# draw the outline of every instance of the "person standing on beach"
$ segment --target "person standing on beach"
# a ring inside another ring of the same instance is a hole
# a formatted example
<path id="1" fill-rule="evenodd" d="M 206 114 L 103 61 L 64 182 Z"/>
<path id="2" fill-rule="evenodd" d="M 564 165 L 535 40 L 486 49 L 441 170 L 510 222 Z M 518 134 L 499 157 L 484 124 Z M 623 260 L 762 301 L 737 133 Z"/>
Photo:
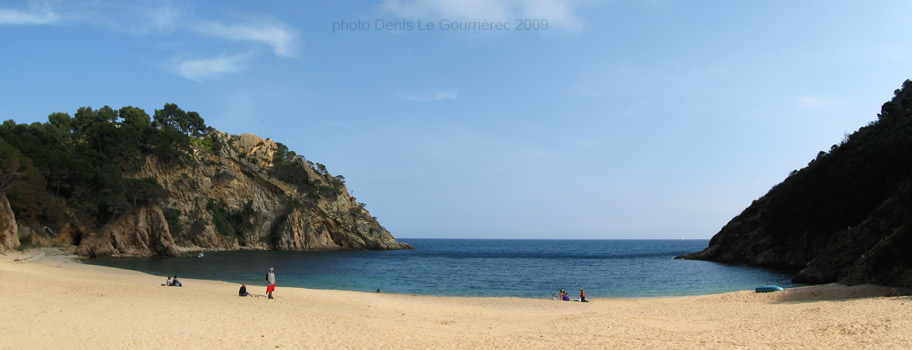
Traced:
<path id="1" fill-rule="evenodd" d="M 266 276 L 267 284 L 267 288 L 266 292 L 269 299 L 274 299 L 272 294 L 275 289 L 275 283 L 276 283 L 274 270 L 275 271 L 274 267 L 270 267 L 270 269 Z"/>

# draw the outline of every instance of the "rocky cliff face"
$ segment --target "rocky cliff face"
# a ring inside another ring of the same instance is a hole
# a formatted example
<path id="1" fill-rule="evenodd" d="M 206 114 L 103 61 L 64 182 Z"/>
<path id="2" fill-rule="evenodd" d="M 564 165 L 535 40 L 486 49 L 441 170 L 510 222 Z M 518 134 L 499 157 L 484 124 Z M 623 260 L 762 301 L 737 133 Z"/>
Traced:
<path id="1" fill-rule="evenodd" d="M 176 166 L 162 164 L 151 157 L 133 177 L 154 179 L 169 193 L 162 206 L 168 218 L 175 245 L 185 248 L 229 249 L 339 250 L 344 249 L 411 249 L 409 245 L 397 242 L 348 192 L 341 181 L 296 155 L 281 162 L 298 177 L 310 181 L 305 188 L 280 180 L 273 171 L 277 145 L 274 141 L 246 133 L 238 136 L 216 131 L 211 137 L 218 145 L 213 152 L 196 152 L 187 166 Z M 141 250 L 156 255 L 169 255 L 171 250 Z"/>
<path id="2" fill-rule="evenodd" d="M 912 286 L 912 256 L 906 252 L 912 243 L 912 81 L 907 81 L 890 102 L 885 103 L 877 120 L 860 129 L 826 152 L 822 152 L 803 169 L 795 171 L 724 226 L 712 239 L 705 250 L 679 257 L 773 267 L 787 267 L 800 269 L 793 281 L 805 283 L 871 283 L 900 286 Z"/>
<path id="3" fill-rule="evenodd" d="M 23 240 L 36 245 L 77 245 L 77 254 L 94 257 L 161 256 L 180 256 L 182 250 L 196 250 L 281 249 L 285 250 L 412 249 L 409 245 L 396 241 L 345 188 L 343 178 L 331 176 L 322 165 L 310 163 L 274 142 L 251 134 L 233 135 L 213 130 L 190 149 L 189 158 L 181 162 L 165 162 L 152 155 L 145 156 L 142 166 L 125 175 L 129 178 L 147 180 L 158 191 L 164 190 L 155 200 L 135 202 L 126 210 L 100 225 L 83 222 L 69 213 L 63 214 L 71 219 L 58 233 L 45 226 L 23 226 Z M 18 246 L 17 224 L 4 197 L 0 207 L 0 224 L 0 248 L 8 249 Z"/>
<path id="4" fill-rule="evenodd" d="M 0 198 L 0 252 L 11 249 L 15 249 L 19 247 L 20 243 L 18 236 L 18 226 L 13 212 L 5 195 L 1 195 Z"/>
<path id="5" fill-rule="evenodd" d="M 83 235 L 76 252 L 80 255 L 97 257 L 138 256 L 160 256 L 173 257 L 181 254 L 172 237 L 162 210 L 156 205 L 138 207 L 134 212 L 120 216 L 104 227 L 100 233 L 90 232 Z"/>

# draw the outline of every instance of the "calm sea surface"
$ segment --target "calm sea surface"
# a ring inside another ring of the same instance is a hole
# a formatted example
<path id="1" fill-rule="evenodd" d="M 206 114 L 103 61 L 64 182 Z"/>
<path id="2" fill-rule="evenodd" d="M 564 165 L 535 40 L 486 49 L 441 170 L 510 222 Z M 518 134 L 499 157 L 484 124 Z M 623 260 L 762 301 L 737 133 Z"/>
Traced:
<path id="1" fill-rule="evenodd" d="M 276 267 L 278 293 L 286 286 L 333 290 L 374 291 L 378 288 L 388 293 L 453 296 L 499 296 L 534 298 L 545 298 L 563 288 L 575 296 L 582 287 L 590 298 L 610 297 L 615 298 L 650 297 L 708 294 L 752 289 L 757 286 L 775 284 L 785 287 L 797 286 L 789 282 L 794 272 L 728 265 L 704 261 L 674 260 L 673 256 L 701 250 L 707 246 L 709 240 L 502 240 L 398 239 L 414 245 L 416 250 L 385 251 L 307 252 L 273 251 L 209 252 L 202 258 L 163 258 L 85 259 L 86 263 L 136 270 L 162 276 L 162 284 L 168 275 L 177 275 L 182 278 L 219 280 L 247 284 L 252 292 L 262 294 L 265 289 L 265 274 L 270 266 Z"/>

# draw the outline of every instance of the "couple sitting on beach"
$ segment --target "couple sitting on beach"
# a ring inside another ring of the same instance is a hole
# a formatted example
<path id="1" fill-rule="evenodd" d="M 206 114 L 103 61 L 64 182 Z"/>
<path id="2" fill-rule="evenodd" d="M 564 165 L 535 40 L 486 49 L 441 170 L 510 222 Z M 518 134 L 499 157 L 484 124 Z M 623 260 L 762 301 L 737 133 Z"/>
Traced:
<path id="1" fill-rule="evenodd" d="M 182 287 L 182 284 L 178 279 L 176 274 L 173 278 L 169 275 L 167 281 L 161 286 L 169 286 Z"/>

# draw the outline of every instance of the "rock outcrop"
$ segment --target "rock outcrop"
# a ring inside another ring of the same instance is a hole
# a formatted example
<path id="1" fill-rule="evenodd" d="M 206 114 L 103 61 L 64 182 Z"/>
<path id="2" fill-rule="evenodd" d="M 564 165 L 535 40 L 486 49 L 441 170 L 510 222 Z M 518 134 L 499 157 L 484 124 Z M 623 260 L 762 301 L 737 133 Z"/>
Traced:
<path id="1" fill-rule="evenodd" d="M 350 216 L 342 220 L 313 220 L 314 216 L 321 215 L 312 209 L 307 211 L 301 210 L 295 210 L 286 217 L 278 228 L 276 245 L 279 249 L 292 250 L 328 250 L 351 249 L 389 249 L 389 247 L 397 247 L 397 243 L 388 232 L 372 222 Z"/>
<path id="2" fill-rule="evenodd" d="M 169 257 L 181 256 L 181 252 L 175 244 L 162 210 L 156 205 L 138 207 L 134 212 L 123 214 L 103 228 L 100 233 L 90 233 L 83 235 L 76 252 L 80 255 L 94 257 L 145 256 L 151 255 Z"/>
<path id="3" fill-rule="evenodd" d="M 725 225 L 712 239 L 705 250 L 678 257 L 771 267 L 785 267 L 799 270 L 793 281 L 804 283 L 872 283 L 897 286 L 912 286 L 912 256 L 908 252 L 912 239 L 912 81 L 907 80 L 902 89 L 895 92 L 895 97 L 884 105 L 878 119 L 849 136 L 826 152 L 822 152 L 805 168 L 794 172 Z"/>
<path id="4" fill-rule="evenodd" d="M 18 230 L 18 225 L 13 212 L 5 195 L 0 195 L 0 252 L 6 250 L 18 248 L 20 244 Z"/>
<path id="5" fill-rule="evenodd" d="M 178 256 L 181 249 L 229 250 L 247 249 L 320 250 L 369 249 L 411 249 L 409 245 L 398 242 L 350 195 L 341 180 L 298 156 L 286 156 L 281 159 L 284 175 L 275 169 L 276 153 L 279 147 L 274 141 L 246 133 L 240 136 L 214 131 L 209 135 L 214 144 L 212 152 L 195 150 L 186 164 L 169 164 L 151 156 L 146 158 L 143 166 L 129 176 L 138 179 L 152 179 L 168 193 L 160 204 L 141 207 L 134 212 L 123 213 L 115 220 L 96 232 L 84 232 L 76 253 L 88 256 Z"/>
<path id="6" fill-rule="evenodd" d="M 815 284 L 838 282 L 849 284 L 869 283 L 898 286 L 912 286 L 912 256 L 906 252 L 912 241 L 912 188 L 907 181 L 897 194 L 884 201 L 878 208 L 856 225 L 830 231 L 812 232 L 796 235 L 775 235 L 764 227 L 763 214 L 769 211 L 769 204 L 766 198 L 759 199 L 741 214 L 733 219 L 712 238 L 708 247 L 702 251 L 678 257 L 688 259 L 707 260 L 756 266 L 792 268 L 798 271 L 793 282 Z M 850 281 L 849 276 L 855 274 L 856 269 L 861 281 Z"/>

